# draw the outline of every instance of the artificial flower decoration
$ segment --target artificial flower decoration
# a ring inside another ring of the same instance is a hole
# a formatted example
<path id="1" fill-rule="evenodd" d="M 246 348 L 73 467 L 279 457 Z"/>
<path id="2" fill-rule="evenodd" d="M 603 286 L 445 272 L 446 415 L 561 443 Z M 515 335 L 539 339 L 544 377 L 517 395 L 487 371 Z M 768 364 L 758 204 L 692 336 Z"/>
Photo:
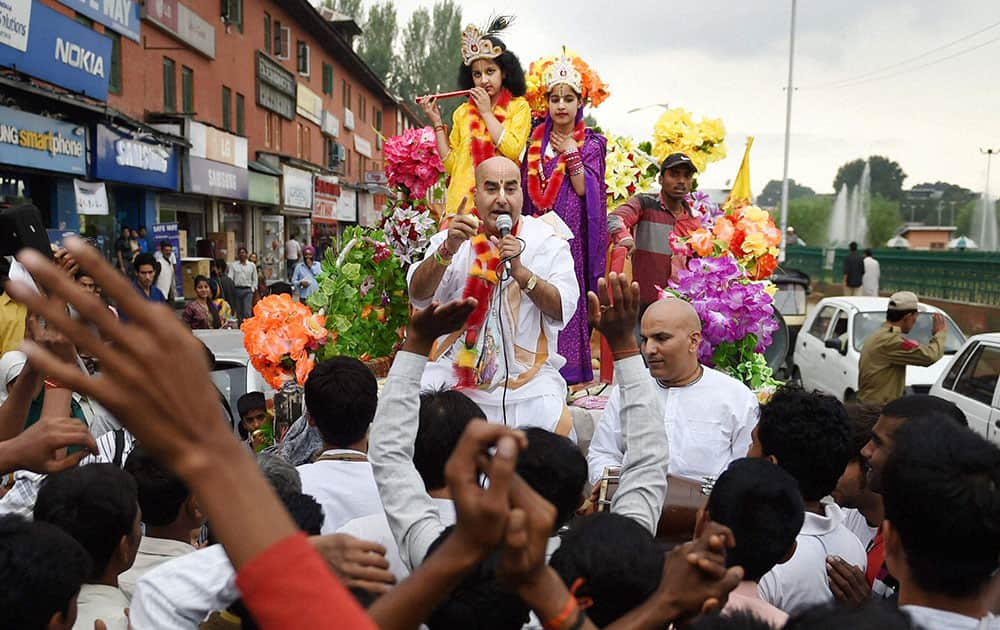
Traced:
<path id="1" fill-rule="evenodd" d="M 651 192 L 656 189 L 658 170 L 656 162 L 629 137 L 621 136 L 610 136 L 607 147 L 605 180 L 608 196 L 607 205 L 609 213 L 636 194 Z"/>
<path id="2" fill-rule="evenodd" d="M 527 88 L 525 96 L 535 117 L 544 117 L 548 107 L 546 79 L 546 74 L 550 67 L 564 54 L 571 59 L 573 66 L 581 75 L 582 100 L 584 104 L 596 108 L 610 96 L 609 88 L 601 79 L 598 73 L 574 52 L 565 49 L 563 53 L 539 59 L 531 63 L 525 77 Z"/>
<path id="3" fill-rule="evenodd" d="M 725 127 L 720 119 L 703 119 L 696 123 L 690 113 L 681 108 L 673 108 L 664 112 L 654 125 L 652 155 L 658 162 L 662 162 L 669 154 L 677 152 L 683 153 L 691 159 L 698 171 L 702 173 L 708 164 L 726 158 L 726 148 L 724 142 L 726 134 Z"/>
<path id="4" fill-rule="evenodd" d="M 385 241 L 406 269 L 420 259 L 438 228 L 429 207 L 423 200 L 404 199 L 395 203 L 388 204 L 383 214 L 382 228 Z"/>
<path id="5" fill-rule="evenodd" d="M 244 320 L 241 326 L 244 336 L 244 345 L 253 366 L 275 390 L 280 389 L 284 384 L 294 381 L 302 386 L 314 366 L 316 353 L 329 341 L 329 333 L 325 327 L 326 319 L 323 315 L 314 313 L 304 304 L 295 301 L 287 294 L 265 296 L 254 306 L 253 317 Z"/>
<path id="6" fill-rule="evenodd" d="M 391 186 L 405 188 L 406 196 L 417 198 L 424 197 L 428 189 L 437 183 L 444 171 L 443 164 L 437 151 L 434 133 L 430 127 L 415 129 L 408 129 L 399 135 L 387 138 L 382 149 L 385 160 L 385 169 L 388 181 Z"/>

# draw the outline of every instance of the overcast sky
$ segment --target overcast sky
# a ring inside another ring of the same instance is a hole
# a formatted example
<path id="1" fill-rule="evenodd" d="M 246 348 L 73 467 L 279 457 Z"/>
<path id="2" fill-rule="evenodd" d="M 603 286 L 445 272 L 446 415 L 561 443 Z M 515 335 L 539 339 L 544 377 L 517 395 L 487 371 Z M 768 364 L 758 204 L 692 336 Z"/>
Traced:
<path id="1" fill-rule="evenodd" d="M 943 179 L 981 192 L 985 182 L 985 159 L 979 147 L 1000 148 L 1000 90 L 996 81 L 996 61 L 1000 56 L 1000 25 L 909 64 L 870 74 L 1000 22 L 1000 5 L 994 0 L 955 0 L 945 3 L 922 0 L 799 0 L 798 7 L 790 176 L 820 192 L 831 192 L 836 169 L 845 161 L 880 153 L 898 161 L 908 175 L 904 186 Z M 696 114 L 722 118 L 728 130 L 729 158 L 708 166 L 700 185 L 721 188 L 735 175 L 746 135 L 756 136 L 751 158 L 754 192 L 758 193 L 769 179 L 781 179 L 789 34 L 790 0 L 693 2 L 580 0 L 572 3 L 507 0 L 506 4 L 475 0 L 460 0 L 464 22 L 484 23 L 493 11 L 516 14 L 517 20 L 505 40 L 526 66 L 533 58 L 556 53 L 563 43 L 581 54 L 610 86 L 612 96 L 593 113 L 604 129 L 647 139 L 660 110 L 653 108 L 628 115 L 630 109 L 657 102 L 683 107 Z M 983 43 L 982 48 L 922 69 L 881 79 Z M 415 7 L 431 0 L 396 0 L 402 24 Z M 817 87 L 860 76 L 876 79 L 849 87 Z M 992 192 L 1000 190 L 999 162 L 994 167 Z"/>

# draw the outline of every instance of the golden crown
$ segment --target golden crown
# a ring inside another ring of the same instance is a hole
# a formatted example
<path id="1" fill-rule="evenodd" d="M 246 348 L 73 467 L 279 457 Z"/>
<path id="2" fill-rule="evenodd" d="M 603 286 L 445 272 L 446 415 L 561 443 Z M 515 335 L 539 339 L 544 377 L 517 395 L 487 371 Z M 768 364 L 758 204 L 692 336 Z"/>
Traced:
<path id="1" fill-rule="evenodd" d="M 551 90 L 555 85 L 564 84 L 568 85 L 578 94 L 582 94 L 582 76 L 575 66 L 572 60 L 564 52 L 547 70 L 545 76 L 546 89 Z"/>
<path id="2" fill-rule="evenodd" d="M 462 34 L 462 55 L 464 65 L 469 66 L 475 61 L 479 59 L 495 59 L 504 53 L 504 49 L 485 37 L 481 31 L 474 25 L 469 25 L 464 30 Z"/>

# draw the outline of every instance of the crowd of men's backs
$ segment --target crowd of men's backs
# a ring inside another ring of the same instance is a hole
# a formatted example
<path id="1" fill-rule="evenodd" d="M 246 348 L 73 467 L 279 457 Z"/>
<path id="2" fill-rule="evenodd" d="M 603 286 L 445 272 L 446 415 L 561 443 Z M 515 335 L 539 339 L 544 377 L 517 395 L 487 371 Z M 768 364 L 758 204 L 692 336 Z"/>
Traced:
<path id="1" fill-rule="evenodd" d="M 986 628 L 997 623 L 989 614 L 1000 602 L 1000 449 L 969 430 L 958 407 L 930 396 L 904 396 L 900 371 L 939 352 L 943 329 L 924 347 L 904 340 L 921 307 L 913 293 L 891 297 L 880 344 L 866 343 L 861 372 L 877 381 L 857 405 L 792 387 L 782 388 L 763 406 L 742 383 L 697 362 L 702 326 L 690 304 L 674 298 L 643 304 L 639 286 L 611 273 L 587 299 L 588 321 L 611 345 L 616 382 L 589 448 L 557 421 L 538 427 L 528 421 L 548 403 L 512 395 L 498 407 L 476 390 L 427 389 L 429 373 L 451 374 L 452 362 L 440 356 L 440 339 L 455 339 L 479 304 L 462 296 L 470 246 L 461 222 L 431 243 L 436 255 L 410 271 L 414 308 L 405 341 L 381 390 L 371 372 L 355 358 L 339 357 L 317 364 L 305 384 L 305 413 L 274 452 L 253 456 L 253 434 L 268 421 L 263 394 L 242 397 L 232 418 L 209 375 L 205 349 L 164 305 L 150 302 L 94 251 L 79 241 L 67 242 L 68 251 L 128 319 L 126 324 L 57 266 L 30 252 L 19 261 L 45 294 L 15 279 L 4 290 L 32 313 L 22 358 L 1 370 L 6 397 L 0 407 L 0 471 L 9 475 L 8 493 L 0 500 L 0 628 L 418 628 L 444 629 L 707 628 Z M 489 159 L 477 174 L 476 204 L 492 236 L 499 216 L 512 215 L 525 248 L 513 237 L 499 246 L 517 255 L 509 282 L 522 284 L 522 310 L 534 303 L 533 327 L 571 316 L 561 307 L 574 284 L 538 261 L 565 257 L 536 220 L 521 217 L 517 169 Z M 693 497 L 701 507 L 677 534 L 668 523 Z M 78 366 L 83 352 L 100 362 L 97 379 Z M 705 483 L 708 498 L 677 495 Z M 101 408 L 103 431 L 85 419 Z M 545 374 L 545 356 L 530 374 Z"/>

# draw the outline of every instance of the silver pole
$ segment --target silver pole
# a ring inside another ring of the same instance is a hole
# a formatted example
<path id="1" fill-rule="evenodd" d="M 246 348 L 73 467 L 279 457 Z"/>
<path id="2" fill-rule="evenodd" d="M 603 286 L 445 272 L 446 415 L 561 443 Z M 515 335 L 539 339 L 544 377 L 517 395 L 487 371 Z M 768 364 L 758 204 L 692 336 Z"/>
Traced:
<path id="1" fill-rule="evenodd" d="M 788 214 L 788 202 L 789 188 L 788 177 L 790 146 L 790 133 L 793 87 L 793 73 L 795 38 L 795 29 L 797 0 L 792 0 L 791 9 L 789 64 L 787 89 L 786 112 L 784 147 L 784 159 L 781 204 L 781 232 L 782 238 L 780 246 L 779 261 L 784 262 L 787 242 Z"/>
<path id="2" fill-rule="evenodd" d="M 981 153 L 987 155 L 987 161 L 986 180 L 984 190 L 984 205 L 986 206 L 984 219 L 981 226 L 978 245 L 982 246 L 982 243 L 985 238 L 987 219 L 990 215 L 991 207 L 989 203 L 990 199 L 989 195 L 991 166 L 992 154 L 999 152 L 989 147 L 989 149 L 980 149 Z"/>

